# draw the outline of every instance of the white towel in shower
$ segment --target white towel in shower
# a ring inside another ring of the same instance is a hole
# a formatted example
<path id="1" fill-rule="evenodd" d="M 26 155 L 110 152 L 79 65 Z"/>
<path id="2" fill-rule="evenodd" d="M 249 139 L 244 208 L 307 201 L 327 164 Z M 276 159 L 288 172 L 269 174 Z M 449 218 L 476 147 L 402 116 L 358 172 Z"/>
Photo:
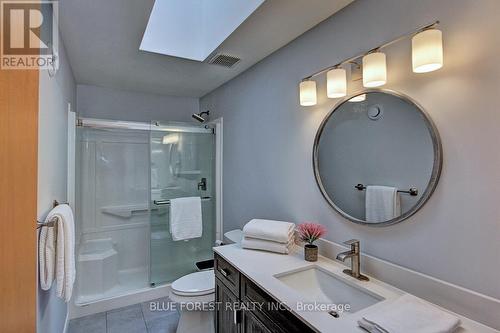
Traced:
<path id="1" fill-rule="evenodd" d="M 359 326 L 372 333 L 450 333 L 455 331 L 460 323 L 459 318 L 436 307 L 412 295 L 403 295 L 397 299 L 375 308 L 365 313 L 362 319 L 357 322 Z"/>
<path id="2" fill-rule="evenodd" d="M 38 257 L 39 261 L 39 275 L 40 285 L 42 290 L 49 290 L 51 287 L 54 279 L 55 267 L 55 257 L 56 253 L 55 244 L 56 246 L 55 237 L 55 228 L 52 227 L 42 226 L 39 236 L 39 253 Z M 44 223 L 48 223 L 50 220 L 50 214 L 46 218 Z"/>
<path id="3" fill-rule="evenodd" d="M 60 204 L 49 213 L 50 218 L 57 217 L 57 238 L 56 261 L 56 276 L 57 288 L 56 293 L 58 297 L 62 298 L 65 302 L 69 302 L 71 297 L 76 274 L 75 265 L 75 229 L 73 213 L 69 205 L 65 204 Z"/>
<path id="4" fill-rule="evenodd" d="M 366 190 L 365 199 L 366 218 L 366 222 L 371 223 L 388 221 L 401 215 L 400 195 L 395 187 L 381 186 L 367 186 Z"/>
<path id="5" fill-rule="evenodd" d="M 202 235 L 202 222 L 201 197 L 186 197 L 182 198 L 170 199 L 170 232 L 173 240 L 176 241 L 184 240 L 201 237 Z"/>

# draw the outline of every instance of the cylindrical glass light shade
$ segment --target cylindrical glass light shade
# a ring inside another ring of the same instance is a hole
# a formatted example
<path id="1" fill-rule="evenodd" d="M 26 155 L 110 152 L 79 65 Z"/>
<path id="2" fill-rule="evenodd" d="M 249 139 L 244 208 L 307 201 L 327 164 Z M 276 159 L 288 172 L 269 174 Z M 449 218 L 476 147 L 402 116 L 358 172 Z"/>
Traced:
<path id="1" fill-rule="evenodd" d="M 361 102 L 366 100 L 366 94 L 360 94 L 362 95 L 358 95 L 348 100 L 350 102 Z"/>
<path id="2" fill-rule="evenodd" d="M 443 66 L 443 57 L 442 34 L 441 30 L 433 29 L 425 30 L 415 35 L 412 39 L 412 60 L 413 72 L 418 73 L 424 73 L 436 70 Z"/>
<path id="3" fill-rule="evenodd" d="M 387 81 L 386 58 L 385 54 L 381 52 L 374 52 L 364 56 L 362 60 L 363 66 L 363 87 L 376 87 L 384 85 Z"/>
<path id="4" fill-rule="evenodd" d="M 316 88 L 316 82 L 311 80 L 306 80 L 308 81 L 302 81 L 299 86 L 300 94 L 300 105 L 305 106 L 311 106 L 316 105 L 317 101 Z"/>
<path id="5" fill-rule="evenodd" d="M 342 68 L 335 68 L 328 71 L 327 74 L 327 94 L 328 98 L 338 98 L 346 96 L 347 91 L 347 87 L 346 70 Z"/>

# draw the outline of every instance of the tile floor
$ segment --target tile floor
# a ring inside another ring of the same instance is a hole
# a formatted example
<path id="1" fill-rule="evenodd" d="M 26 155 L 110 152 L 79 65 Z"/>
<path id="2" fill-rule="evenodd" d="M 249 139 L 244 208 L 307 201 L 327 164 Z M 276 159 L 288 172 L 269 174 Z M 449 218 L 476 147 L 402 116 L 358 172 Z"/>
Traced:
<path id="1" fill-rule="evenodd" d="M 174 310 L 158 311 L 150 311 L 150 302 L 150 301 L 117 309 L 71 320 L 69 324 L 68 333 L 175 333 L 179 317 L 178 312 Z M 161 307 L 163 302 L 171 302 L 167 297 L 151 301 L 152 302 L 160 302 Z"/>

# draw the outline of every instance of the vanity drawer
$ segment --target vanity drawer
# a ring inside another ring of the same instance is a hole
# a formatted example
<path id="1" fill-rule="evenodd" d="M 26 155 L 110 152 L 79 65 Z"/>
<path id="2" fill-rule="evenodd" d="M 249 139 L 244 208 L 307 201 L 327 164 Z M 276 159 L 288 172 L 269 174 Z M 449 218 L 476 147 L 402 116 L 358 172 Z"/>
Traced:
<path id="1" fill-rule="evenodd" d="M 270 322 L 274 327 L 278 327 L 282 332 L 291 333 L 297 333 L 316 332 L 282 305 L 280 308 L 280 303 L 273 298 L 244 276 L 242 274 L 241 279 L 241 299 L 245 302 L 254 302 L 257 304 L 262 304 L 263 306 L 256 308 L 252 313 L 263 322 Z"/>
<path id="2" fill-rule="evenodd" d="M 229 289 L 239 298 L 240 280 L 240 275 L 239 271 L 221 257 L 215 254 L 215 273 L 216 277 L 222 281 L 227 287 Z"/>

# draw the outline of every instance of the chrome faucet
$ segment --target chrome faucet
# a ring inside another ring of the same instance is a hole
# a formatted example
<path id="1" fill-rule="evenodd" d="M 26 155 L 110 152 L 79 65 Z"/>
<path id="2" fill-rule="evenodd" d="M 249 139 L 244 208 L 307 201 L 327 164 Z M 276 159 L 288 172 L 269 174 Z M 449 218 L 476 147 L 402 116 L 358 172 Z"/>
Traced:
<path id="1" fill-rule="evenodd" d="M 351 247 L 350 251 L 343 252 L 338 254 L 336 259 L 343 262 L 350 257 L 351 261 L 351 269 L 347 269 L 343 270 L 343 273 L 347 274 L 359 280 L 368 281 L 369 279 L 368 277 L 361 274 L 360 271 L 360 257 L 359 244 L 360 244 L 359 240 L 351 239 L 343 243 Z"/>

